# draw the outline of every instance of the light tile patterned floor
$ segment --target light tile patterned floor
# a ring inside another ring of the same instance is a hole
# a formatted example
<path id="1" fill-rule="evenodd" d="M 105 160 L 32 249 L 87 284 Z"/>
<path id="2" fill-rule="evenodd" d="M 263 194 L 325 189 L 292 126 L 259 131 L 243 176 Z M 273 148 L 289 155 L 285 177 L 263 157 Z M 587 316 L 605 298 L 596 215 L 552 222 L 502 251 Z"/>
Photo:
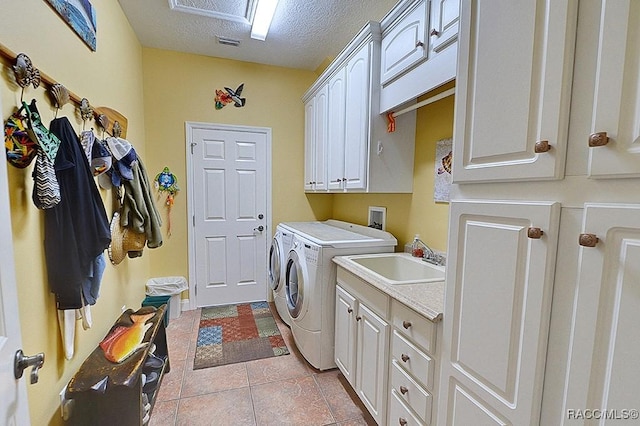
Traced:
<path id="1" fill-rule="evenodd" d="M 273 304 L 270 305 L 291 355 L 282 356 L 198 370 L 193 370 L 193 361 L 197 339 L 200 310 L 183 312 L 179 318 L 171 320 L 167 331 L 171 370 L 163 379 L 150 421 L 150 426 L 247 425 L 265 426 L 272 425 L 312 426 L 316 425 L 355 426 L 376 425 L 338 369 L 319 372 L 306 362 L 295 346 L 290 330 L 278 317 Z"/>

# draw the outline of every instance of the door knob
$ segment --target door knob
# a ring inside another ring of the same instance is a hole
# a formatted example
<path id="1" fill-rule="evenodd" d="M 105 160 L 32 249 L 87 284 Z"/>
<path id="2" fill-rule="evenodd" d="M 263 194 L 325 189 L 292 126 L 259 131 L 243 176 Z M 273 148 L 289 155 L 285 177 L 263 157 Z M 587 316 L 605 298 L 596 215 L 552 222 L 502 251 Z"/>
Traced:
<path id="1" fill-rule="evenodd" d="M 259 227 L 253 228 L 254 233 L 255 231 L 259 232 L 263 232 L 264 230 L 264 226 L 262 225 L 257 226 Z"/>
<path id="2" fill-rule="evenodd" d="M 38 382 L 38 373 L 39 369 L 43 366 L 44 362 L 44 353 L 39 353 L 35 355 L 29 356 L 25 356 L 21 348 L 16 352 L 14 362 L 14 377 L 17 379 L 21 378 L 25 369 L 31 367 L 32 367 L 30 375 L 30 383 L 34 384 Z"/>

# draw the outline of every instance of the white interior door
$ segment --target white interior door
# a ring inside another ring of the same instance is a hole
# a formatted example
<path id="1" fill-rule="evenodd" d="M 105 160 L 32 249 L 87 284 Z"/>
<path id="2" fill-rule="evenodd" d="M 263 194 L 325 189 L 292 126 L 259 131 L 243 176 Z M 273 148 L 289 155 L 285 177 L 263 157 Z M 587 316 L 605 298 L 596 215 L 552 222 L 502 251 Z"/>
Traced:
<path id="1" fill-rule="evenodd" d="M 2 159 L 0 163 L 0 233 L 3 237 L 3 242 L 0 246 L 0 419 L 8 425 L 25 425 L 30 424 L 26 391 L 24 379 L 16 380 L 14 376 L 14 359 L 16 351 L 22 348 L 15 275 L 10 210 L 9 203 L 6 160 Z M 28 376 L 30 369 L 24 372 Z"/>
<path id="2" fill-rule="evenodd" d="M 270 240 L 267 230 L 267 218 L 270 213 L 270 175 L 268 171 L 271 134 L 271 129 L 195 123 L 187 123 L 187 140 L 189 151 L 191 178 L 188 191 L 191 202 L 192 230 L 190 237 L 190 253 L 191 289 L 195 295 L 195 305 L 200 307 L 265 300 L 267 296 L 267 247 Z"/>

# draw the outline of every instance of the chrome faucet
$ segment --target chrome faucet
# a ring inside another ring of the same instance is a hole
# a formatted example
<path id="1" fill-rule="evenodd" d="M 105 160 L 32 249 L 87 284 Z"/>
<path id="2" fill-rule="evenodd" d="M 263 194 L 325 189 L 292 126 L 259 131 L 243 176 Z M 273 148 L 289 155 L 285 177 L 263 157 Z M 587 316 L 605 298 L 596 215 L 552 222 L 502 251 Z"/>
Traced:
<path id="1" fill-rule="evenodd" d="M 424 252 L 422 258 L 423 261 L 439 266 L 444 266 L 445 262 L 445 257 L 437 253 L 427 245 L 423 241 L 424 247 Z"/>

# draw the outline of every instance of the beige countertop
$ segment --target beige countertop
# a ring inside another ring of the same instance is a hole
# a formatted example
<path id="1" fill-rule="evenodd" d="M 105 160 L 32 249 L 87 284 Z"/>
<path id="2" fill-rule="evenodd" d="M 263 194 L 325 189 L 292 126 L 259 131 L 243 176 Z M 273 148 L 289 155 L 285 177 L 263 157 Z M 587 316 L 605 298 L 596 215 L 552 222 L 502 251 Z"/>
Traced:
<path id="1" fill-rule="evenodd" d="M 438 322 L 442 319 L 444 304 L 444 281 L 436 282 L 429 282 L 410 284 L 387 284 L 383 278 L 364 267 L 350 260 L 348 256 L 337 256 L 333 258 L 333 262 L 339 266 L 361 278 L 373 286 L 434 322 Z M 411 255 L 407 253 L 395 253 L 399 255 L 410 257 Z"/>

